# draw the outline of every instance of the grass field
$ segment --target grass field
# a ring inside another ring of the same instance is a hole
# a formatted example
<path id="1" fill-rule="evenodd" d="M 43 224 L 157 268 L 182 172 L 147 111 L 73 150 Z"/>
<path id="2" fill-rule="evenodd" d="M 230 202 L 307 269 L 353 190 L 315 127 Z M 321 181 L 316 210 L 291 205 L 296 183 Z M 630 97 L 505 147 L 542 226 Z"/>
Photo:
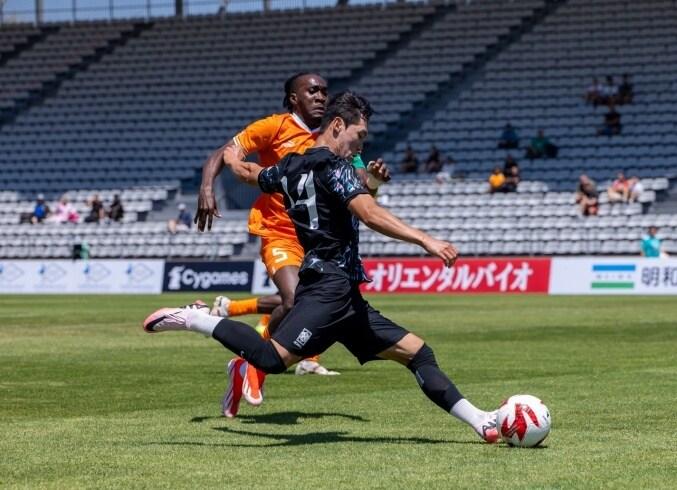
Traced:
<path id="1" fill-rule="evenodd" d="M 543 398 L 551 410 L 554 426 L 544 448 L 528 450 L 482 444 L 472 431 L 438 409 L 421 394 L 408 370 L 385 361 L 361 367 L 338 345 L 325 354 L 323 363 L 344 373 L 336 378 L 284 375 L 268 378 L 266 403 L 257 409 L 245 406 L 234 422 L 219 417 L 219 401 L 226 383 L 223 367 L 229 355 L 217 342 L 188 333 L 144 334 L 138 324 L 155 306 L 184 303 L 193 296 L 168 295 L 115 297 L 0 297 L 3 321 L 0 337 L 0 488 L 15 488 L 331 488 L 675 488 L 677 480 L 677 299 L 665 298 L 379 296 L 371 300 L 389 316 L 416 331 L 434 348 L 439 362 L 465 395 L 481 407 L 492 408 L 508 395 L 526 392 Z"/>

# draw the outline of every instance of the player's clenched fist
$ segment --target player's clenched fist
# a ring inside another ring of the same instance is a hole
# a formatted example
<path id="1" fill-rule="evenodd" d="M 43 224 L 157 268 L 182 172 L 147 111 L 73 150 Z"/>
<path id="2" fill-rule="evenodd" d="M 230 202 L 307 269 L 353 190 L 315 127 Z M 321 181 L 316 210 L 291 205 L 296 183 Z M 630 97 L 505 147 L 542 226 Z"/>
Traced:
<path id="1" fill-rule="evenodd" d="M 430 237 L 424 241 L 422 245 L 428 253 L 441 259 L 447 267 L 451 267 L 455 262 L 458 256 L 458 250 L 450 243 Z"/>

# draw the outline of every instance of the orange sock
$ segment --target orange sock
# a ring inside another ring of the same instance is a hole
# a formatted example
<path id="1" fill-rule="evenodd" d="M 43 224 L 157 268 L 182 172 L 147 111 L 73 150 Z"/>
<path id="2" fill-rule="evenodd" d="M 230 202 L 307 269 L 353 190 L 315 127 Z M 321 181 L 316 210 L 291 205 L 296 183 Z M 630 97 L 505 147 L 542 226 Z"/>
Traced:
<path id="1" fill-rule="evenodd" d="M 258 305 L 258 298 L 252 298 L 250 299 L 233 301 L 232 300 L 228 306 L 228 316 L 237 316 L 257 313 Z"/>
<path id="2" fill-rule="evenodd" d="M 316 356 L 309 357 L 304 360 L 306 360 L 315 362 L 319 363 L 320 357 L 320 355 L 314 355 Z"/>

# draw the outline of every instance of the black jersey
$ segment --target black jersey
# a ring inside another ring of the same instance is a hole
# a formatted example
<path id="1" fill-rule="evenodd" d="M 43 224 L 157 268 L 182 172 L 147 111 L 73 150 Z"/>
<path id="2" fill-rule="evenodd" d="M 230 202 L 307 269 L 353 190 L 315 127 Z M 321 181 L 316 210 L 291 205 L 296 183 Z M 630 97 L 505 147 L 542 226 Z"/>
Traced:
<path id="1" fill-rule="evenodd" d="M 286 209 L 294 225 L 299 240 L 305 251 L 305 257 L 300 269 L 300 275 L 309 269 L 321 273 L 345 273 L 351 281 L 360 282 L 367 280 L 358 252 L 359 232 L 359 222 L 346 207 L 354 196 L 368 193 L 350 162 L 335 155 L 324 147 L 308 149 L 304 154 L 290 153 L 275 165 L 264 169 L 258 176 L 259 187 L 266 193 L 278 192 L 283 194 Z"/>

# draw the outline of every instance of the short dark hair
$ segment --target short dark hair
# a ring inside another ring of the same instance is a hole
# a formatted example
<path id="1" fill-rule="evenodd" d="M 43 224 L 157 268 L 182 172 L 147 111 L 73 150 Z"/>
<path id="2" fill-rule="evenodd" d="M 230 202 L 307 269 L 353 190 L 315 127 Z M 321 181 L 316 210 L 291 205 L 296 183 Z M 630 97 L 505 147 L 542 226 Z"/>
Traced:
<path id="1" fill-rule="evenodd" d="M 373 110 L 367 99 L 351 91 L 343 91 L 331 97 L 322 120 L 320 127 L 320 131 L 326 130 L 329 125 L 336 117 L 340 117 L 346 125 L 357 124 L 363 117 L 367 122 L 373 113 Z"/>
<path id="2" fill-rule="evenodd" d="M 305 76 L 313 74 L 309 72 L 298 72 L 290 77 L 285 81 L 284 88 L 285 95 L 283 101 L 283 105 L 290 113 L 293 109 L 292 105 L 290 101 L 290 94 L 294 91 L 296 82 L 300 78 Z"/>

